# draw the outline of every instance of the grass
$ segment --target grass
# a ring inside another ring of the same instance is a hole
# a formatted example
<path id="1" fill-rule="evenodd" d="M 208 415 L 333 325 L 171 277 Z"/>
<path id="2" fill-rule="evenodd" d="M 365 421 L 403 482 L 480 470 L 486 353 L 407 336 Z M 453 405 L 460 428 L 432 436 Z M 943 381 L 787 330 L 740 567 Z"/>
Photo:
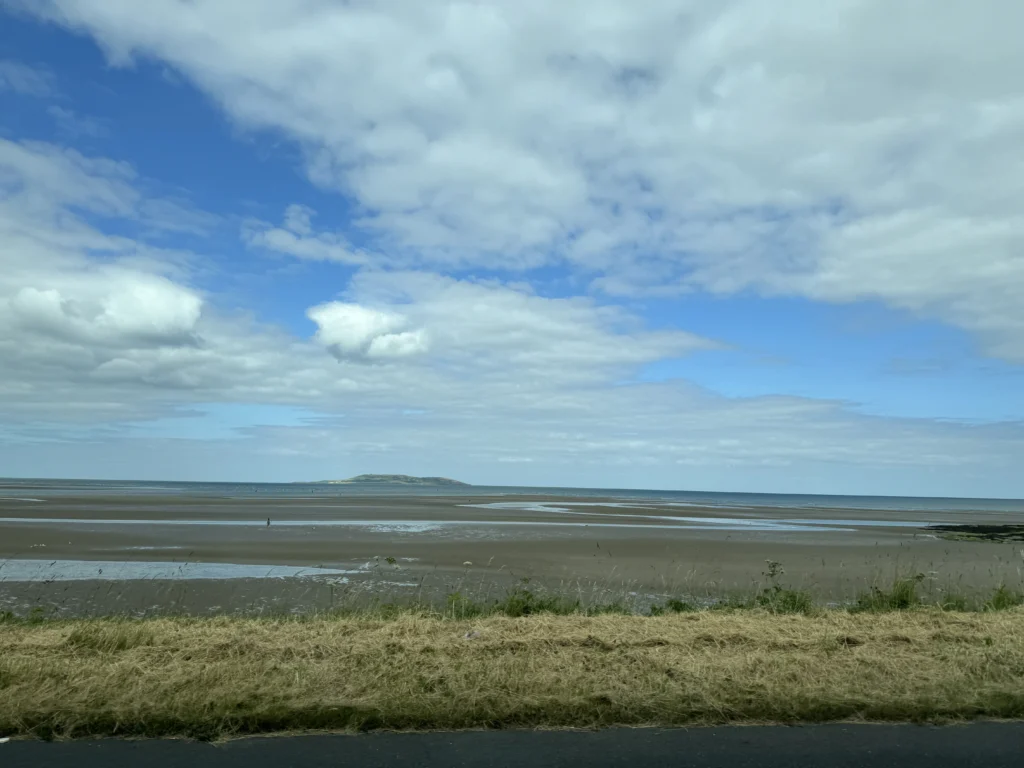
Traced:
<path id="1" fill-rule="evenodd" d="M 804 615 L 758 609 L 667 612 L 657 617 L 541 613 L 462 619 L 397 610 L 390 616 L 319 617 L 302 620 L 214 618 L 210 619 L 86 620 L 36 623 L 10 622 L 0 626 L 0 733 L 56 737 L 99 735 L 185 735 L 204 738 L 281 730 L 546 726 L 663 725 L 759 722 L 810 722 L 843 719 L 924 721 L 981 717 L 1024 718 L 1024 609 L 961 613 L 928 608 L 877 613 L 833 611 Z"/>
<path id="2" fill-rule="evenodd" d="M 333 586 L 329 604 L 314 605 L 304 602 L 305 592 L 279 606 L 260 606 L 226 601 L 233 617 L 294 617 L 329 614 L 338 617 L 395 617 L 411 610 L 443 618 L 470 619 L 496 615 L 519 617 L 541 614 L 597 616 L 607 614 L 657 616 L 706 610 L 733 610 L 756 609 L 775 614 L 817 615 L 820 611 L 837 609 L 875 613 L 931 607 L 960 612 L 1005 610 L 1024 604 L 1024 592 L 998 581 L 995 588 L 962 590 L 957 585 L 920 572 L 898 573 L 886 583 L 875 582 L 839 602 L 823 602 L 806 589 L 794 588 L 783 582 L 785 573 L 779 562 L 769 560 L 760 580 L 746 590 L 706 590 L 703 594 L 687 591 L 675 598 L 638 592 L 636 587 L 626 582 L 616 588 L 608 584 L 592 589 L 531 586 L 531 578 L 521 578 L 497 597 L 491 597 L 495 584 L 461 582 L 448 585 L 448 592 L 378 592 L 358 585 L 335 594 Z M 91 608 L 86 612 L 69 610 L 59 601 L 20 607 L 15 611 L 0 611 L 0 623 L 40 623 L 59 618 L 161 618 L 195 616 L 174 606 L 137 611 L 120 599 L 113 583 L 105 587 L 98 603 L 106 608 Z M 221 611 L 205 615 L 226 615 Z M 150 603 L 160 598 L 149 596 Z"/>
<path id="3" fill-rule="evenodd" d="M 654 725 L 773 722 L 792 723 L 852 719 L 879 721 L 933 721 L 983 717 L 1024 718 L 1024 593 L 1003 583 L 985 593 L 964 593 L 923 573 L 904 572 L 836 606 L 816 603 L 809 592 L 789 586 L 781 563 L 769 560 L 761 578 L 744 594 L 669 597 L 640 607 L 624 592 L 549 591 L 523 578 L 497 598 L 456 586 L 440 601 L 341 604 L 315 615 L 51 619 L 40 605 L 21 615 L 0 611 L 0 735 L 22 734 L 43 738 L 109 735 L 220 737 L 287 730 L 445 729 L 475 727 Z"/>
<path id="4" fill-rule="evenodd" d="M 87 650 L 111 653 L 152 645 L 155 641 L 155 635 L 150 628 L 140 623 L 125 623 L 115 622 L 106 624 L 82 624 L 73 628 L 68 634 L 66 642 L 69 647 L 81 650 Z"/>
<path id="5" fill-rule="evenodd" d="M 896 576 L 888 586 L 874 585 L 859 594 L 849 604 L 827 606 L 816 602 L 809 592 L 784 586 L 780 580 L 783 574 L 779 563 L 770 561 L 766 584 L 750 594 L 736 593 L 717 598 L 671 598 L 648 605 L 641 613 L 625 599 L 586 602 L 578 596 L 547 592 L 521 585 L 512 588 L 502 597 L 489 600 L 475 599 L 461 592 L 448 593 L 441 607 L 429 602 L 363 603 L 326 612 L 331 615 L 348 617 L 373 616 L 381 619 L 394 618 L 411 611 L 437 618 L 464 620 L 492 616 L 521 617 L 542 614 L 566 616 L 637 615 L 659 616 L 702 611 L 722 611 L 757 610 L 773 614 L 799 614 L 811 616 L 830 610 L 876 613 L 931 608 L 960 612 L 981 612 L 1007 610 L 1024 604 L 1024 594 L 1001 584 L 988 594 L 967 595 L 948 590 L 922 594 L 922 585 L 927 577 L 923 574 Z"/>

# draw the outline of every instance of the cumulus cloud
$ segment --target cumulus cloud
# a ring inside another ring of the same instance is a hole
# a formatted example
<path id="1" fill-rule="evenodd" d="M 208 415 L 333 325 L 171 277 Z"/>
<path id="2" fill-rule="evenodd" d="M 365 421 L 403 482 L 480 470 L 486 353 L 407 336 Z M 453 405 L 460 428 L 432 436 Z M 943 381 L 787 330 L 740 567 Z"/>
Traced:
<path id="1" fill-rule="evenodd" d="M 40 284 L 20 287 L 0 310 L 0 320 L 29 334 L 98 347 L 122 347 L 136 344 L 179 345 L 192 342 L 203 302 L 195 293 L 159 276 L 122 270 L 100 268 L 75 275 L 40 275 Z"/>
<path id="2" fill-rule="evenodd" d="M 423 329 L 402 330 L 407 324 L 406 318 L 398 314 L 353 304 L 332 302 L 310 308 L 307 314 L 318 325 L 317 340 L 324 345 L 339 359 L 365 358 L 370 359 L 403 357 L 427 351 L 427 338 Z"/>

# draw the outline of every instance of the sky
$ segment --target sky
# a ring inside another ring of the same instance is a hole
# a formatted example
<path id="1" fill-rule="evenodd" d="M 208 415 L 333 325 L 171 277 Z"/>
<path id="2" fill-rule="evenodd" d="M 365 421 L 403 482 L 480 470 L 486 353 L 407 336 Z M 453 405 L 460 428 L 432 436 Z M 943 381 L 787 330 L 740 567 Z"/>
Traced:
<path id="1" fill-rule="evenodd" d="M 1016 0 L 715 0 L 493 0 L 0 0 L 0 476 L 268 482 L 341 478 L 365 472 L 443 475 L 478 484 L 1024 498 L 1024 84 L 1024 5 Z"/>

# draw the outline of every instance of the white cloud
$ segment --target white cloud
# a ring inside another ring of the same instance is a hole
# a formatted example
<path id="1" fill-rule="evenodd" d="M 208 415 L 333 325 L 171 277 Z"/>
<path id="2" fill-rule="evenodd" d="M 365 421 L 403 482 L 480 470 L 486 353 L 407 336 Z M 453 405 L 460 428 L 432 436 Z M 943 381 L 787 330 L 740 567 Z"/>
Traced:
<path id="1" fill-rule="evenodd" d="M 522 268 L 562 260 L 594 275 L 597 287 L 622 293 L 755 290 L 839 302 L 874 299 L 973 331 L 992 355 L 1024 362 L 1024 305 L 1014 299 L 1024 287 L 1024 221 L 1017 210 L 1024 188 L 1019 148 L 1024 142 L 1024 98 L 1016 74 L 1024 65 L 1016 29 L 1024 28 L 1024 4 L 1011 0 L 888 3 L 883 0 L 802 0 L 777 7 L 754 0 L 702 3 L 681 0 L 487 3 L 398 1 L 377 3 L 243 1 L 204 3 L 151 0 L 142 14 L 133 0 L 48 0 L 21 4 L 25 9 L 93 35 L 117 65 L 143 54 L 167 62 L 211 95 L 239 125 L 283 131 L 303 147 L 313 181 L 349 193 L 365 213 L 358 223 L 378 239 L 378 248 L 408 266 L 450 265 Z M 306 218 L 256 233 L 254 243 L 304 257 L 364 264 L 343 238 L 312 234 Z"/>
<path id="2" fill-rule="evenodd" d="M 41 97 L 53 95 L 53 76 L 45 70 L 29 66 L 21 62 L 5 59 L 0 59 L 0 90 L 9 90 L 20 94 Z"/>
<path id="3" fill-rule="evenodd" d="M 39 284 L 20 287 L 4 307 L 0 304 L 0 321 L 15 325 L 28 334 L 100 347 L 117 347 L 145 343 L 161 346 L 187 344 L 192 340 L 201 312 L 202 301 L 196 294 L 162 277 L 124 270 L 100 268 L 71 275 L 41 275 Z"/>
<path id="4" fill-rule="evenodd" d="M 60 431 L 70 422 L 104 423 L 172 410 L 179 404 L 204 399 L 215 401 L 319 396 L 326 390 L 341 391 L 349 384 L 335 376 L 311 376 L 302 358 L 319 359 L 319 350 L 242 318 L 227 318 L 207 303 L 202 291 L 188 284 L 191 268 L 186 255 L 161 250 L 140 239 L 105 233 L 96 223 L 115 218 L 118 230 L 137 223 L 145 232 L 179 226 L 181 207 L 174 202 L 145 197 L 136 187 L 134 171 L 127 165 L 38 144 L 18 144 L 0 140 L 0 370 L 0 422 L 28 424 L 45 417 Z"/>
<path id="5" fill-rule="evenodd" d="M 591 299 L 543 299 L 521 287 L 460 281 L 420 272 L 364 272 L 351 282 L 342 300 L 320 304 L 308 312 L 320 328 L 314 340 L 304 340 L 219 309 L 215 297 L 191 284 L 194 258 L 155 249 L 144 240 L 106 234 L 101 226 L 108 218 L 122 232 L 125 222 L 146 221 L 155 202 L 138 191 L 133 170 L 127 165 L 67 152 L 48 145 L 22 145 L 0 142 L 0 236 L 3 269 L 0 273 L 0 355 L 5 375 L 0 397 L 7 420 L 25 425 L 45 414 L 58 427 L 71 421 L 105 424 L 163 414 L 192 402 L 246 402 L 291 403 L 333 411 L 346 407 L 475 408 L 541 393 L 552 404 L 572 381 L 597 386 L 648 361 L 685 354 L 710 343 L 683 332 L 651 332 L 622 310 L 599 306 Z M 377 365 L 339 367 L 323 347 L 343 360 L 366 360 Z M 301 228 L 301 213 L 290 211 L 293 228 Z M 515 380 L 507 378 L 508 366 L 515 366 Z"/>
<path id="6" fill-rule="evenodd" d="M 310 308 L 307 314 L 319 327 L 316 336 L 317 340 L 324 345 L 339 359 L 380 358 L 403 357 L 427 351 L 427 337 L 422 329 L 407 331 L 400 330 L 407 325 L 407 319 L 399 314 L 336 301 Z"/>
<path id="7" fill-rule="evenodd" d="M 187 200 L 145 193 L 143 182 L 130 164 L 105 158 L 89 157 L 75 150 L 47 143 L 30 141 L 18 142 L 0 138 L 0 195 L 6 199 L 8 214 L 5 220 L 10 236 L 58 238 L 71 235 L 94 238 L 90 248 L 119 252 L 136 248 L 132 241 L 99 235 L 96 230 L 86 231 L 78 218 L 65 216 L 66 210 L 114 219 L 130 220 L 152 233 L 180 233 L 205 234 L 218 222 L 217 216 L 195 209 Z"/>
<path id="8" fill-rule="evenodd" d="M 17 202 L 19 209 L 35 219 L 54 215 L 62 206 L 105 216 L 130 216 L 141 197 L 132 184 L 135 174 L 130 165 L 103 158 L 89 158 L 73 150 L 39 142 L 15 142 L 0 138 L 0 193 Z M 17 221 L 12 217 L 7 223 L 14 225 Z"/>
<path id="9" fill-rule="evenodd" d="M 249 246 L 288 254 L 298 258 L 316 261 L 329 261 L 355 265 L 364 265 L 372 262 L 382 265 L 383 259 L 373 258 L 365 252 L 352 246 L 343 235 L 335 233 L 313 233 L 312 222 L 315 211 L 307 206 L 292 204 L 286 208 L 282 227 L 275 227 L 265 222 L 250 219 L 243 224 L 242 238 Z"/>
<path id="10" fill-rule="evenodd" d="M 418 272 L 361 272 L 353 278 L 347 295 L 390 312 L 402 311 L 414 327 L 425 329 L 433 343 L 432 359 L 445 361 L 450 369 L 474 369 L 478 376 L 511 377 L 519 381 L 544 379 L 552 388 L 565 381 L 606 380 L 629 373 L 644 364 L 719 346 L 715 342 L 681 331 L 652 331 L 644 329 L 637 319 L 619 307 L 603 306 L 589 297 L 547 298 L 535 295 L 525 288 L 485 281 L 477 282 Z"/>
<path id="11" fill-rule="evenodd" d="M 875 479 L 940 465 L 948 481 L 980 483 L 1024 461 L 1024 433 L 1014 425 L 973 426 L 918 419 L 884 419 L 859 416 L 842 403 L 785 397 L 729 399 L 680 382 L 636 384 L 638 367 L 706 348 L 714 343 L 681 331 L 651 331 L 626 311 L 586 297 L 548 299 L 521 285 L 455 279 L 424 272 L 360 271 L 339 298 L 309 310 L 320 331 L 308 341 L 220 309 L 218 296 L 192 285 L 189 261 L 172 264 L 143 240 L 105 234 L 100 224 L 113 216 L 119 230 L 146 206 L 129 167 L 42 146 L 0 146 L 4 184 L 0 200 L 0 411 L 0 457 L 9 471 L 38 474 L 41 461 L 65 474 L 172 476 L 252 476 L 253 467 L 275 468 L 271 476 L 285 480 L 336 472 L 340 462 L 369 469 L 401 468 L 451 472 L 451 461 L 472 479 L 509 478 L 499 468 L 514 465 L 519 482 L 691 486 L 723 485 L 739 469 L 752 486 L 770 487 L 781 478 L 824 477 L 831 465 Z M 200 435 L 210 403 L 303 407 L 302 425 L 234 428 L 247 439 L 222 447 L 223 425 L 211 424 L 217 439 L 135 437 L 146 424 L 171 435 L 176 418 Z"/>

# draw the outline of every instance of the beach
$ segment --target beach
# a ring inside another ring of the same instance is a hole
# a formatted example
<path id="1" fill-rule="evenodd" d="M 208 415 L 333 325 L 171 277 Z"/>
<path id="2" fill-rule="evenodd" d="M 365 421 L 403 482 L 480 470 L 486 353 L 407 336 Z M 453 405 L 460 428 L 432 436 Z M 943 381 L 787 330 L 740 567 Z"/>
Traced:
<path id="1" fill-rule="evenodd" d="M 965 523 L 1007 524 L 1021 521 L 1021 513 L 1008 510 L 826 508 L 806 505 L 779 506 L 704 505 L 676 500 L 526 493 L 394 493 L 279 486 L 271 492 L 218 493 L 152 489 L 55 488 L 45 485 L 5 489 L 0 505 L 0 609 L 21 613 L 34 608 L 56 615 L 152 614 L 165 610 L 190 614 L 319 611 L 350 600 L 403 601 L 413 596 L 437 598 L 456 591 L 486 600 L 519 585 L 577 595 L 584 601 L 617 599 L 636 602 L 676 595 L 711 599 L 759 588 L 769 561 L 779 563 L 787 586 L 808 591 L 820 602 L 840 602 L 899 575 L 922 573 L 926 590 L 985 591 L 1000 583 L 1020 585 L 1024 546 L 1019 543 L 959 541 L 939 537 L 929 525 Z"/>

